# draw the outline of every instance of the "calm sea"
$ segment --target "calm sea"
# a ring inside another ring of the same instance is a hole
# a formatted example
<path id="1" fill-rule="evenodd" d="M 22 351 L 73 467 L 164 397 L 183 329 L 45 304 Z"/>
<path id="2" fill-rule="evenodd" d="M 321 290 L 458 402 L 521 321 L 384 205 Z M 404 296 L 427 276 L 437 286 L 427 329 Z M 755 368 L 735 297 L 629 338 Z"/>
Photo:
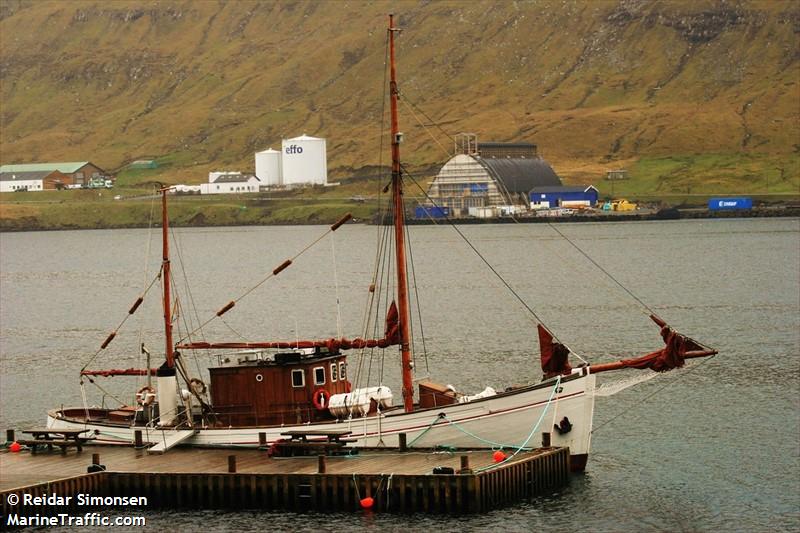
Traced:
<path id="1" fill-rule="evenodd" d="M 148 529 L 348 531 L 424 528 L 440 531 L 575 531 L 800 530 L 800 222 L 796 219 L 728 219 L 629 223 L 561 224 L 556 227 L 651 309 L 681 331 L 721 351 L 714 359 L 644 381 L 645 373 L 604 376 L 597 401 L 592 453 L 586 473 L 557 493 L 480 516 L 458 517 L 242 512 L 148 512 Z M 0 428 L 42 424 L 47 408 L 82 404 L 78 374 L 155 274 L 161 258 L 157 230 L 112 230 L 0 234 Z M 417 372 L 466 392 L 539 380 L 535 328 L 530 316 L 450 227 L 411 227 L 412 256 L 426 343 L 416 334 Z M 658 328 L 648 320 L 646 309 L 618 287 L 550 227 L 538 225 L 461 226 L 463 233 L 561 340 L 592 363 L 632 356 L 659 346 Z M 348 335 L 360 334 L 380 228 L 350 224 L 314 246 L 278 277 L 261 285 L 205 333 L 208 340 L 264 340 L 324 337 L 342 332 Z M 184 331 L 260 281 L 271 270 L 323 234 L 324 226 L 176 229 L 173 262 L 182 310 L 179 320 Z M 142 364 L 137 347 L 142 340 L 154 354 L 163 352 L 156 284 L 140 311 L 127 322 L 116 340 L 88 366 L 92 368 L 125 368 Z M 387 350 L 386 361 L 373 361 L 372 374 L 399 392 L 395 353 Z M 115 378 L 102 383 L 110 393 L 127 400 L 136 385 L 134 378 Z M 87 388 L 90 404 L 115 403 L 92 386 Z M 203 355 L 195 365 L 200 371 L 214 361 Z"/>

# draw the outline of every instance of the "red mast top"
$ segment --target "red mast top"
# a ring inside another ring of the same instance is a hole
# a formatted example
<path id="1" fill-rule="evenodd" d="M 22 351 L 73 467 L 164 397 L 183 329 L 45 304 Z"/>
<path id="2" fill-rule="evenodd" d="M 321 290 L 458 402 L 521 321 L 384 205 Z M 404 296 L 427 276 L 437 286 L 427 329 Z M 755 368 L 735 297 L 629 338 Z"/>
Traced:
<path id="1" fill-rule="evenodd" d="M 163 299 L 165 334 L 165 354 L 167 366 L 173 369 L 174 365 L 174 360 L 172 330 L 171 303 L 170 290 L 170 265 L 168 240 L 167 192 L 170 187 L 165 187 L 161 189 L 162 197 L 162 246 L 163 244 L 162 263 Z"/>
<path id="2" fill-rule="evenodd" d="M 400 143 L 403 135 L 399 133 L 398 113 L 397 106 L 398 94 L 396 78 L 394 33 L 401 31 L 393 26 L 393 15 L 390 13 L 388 30 L 390 59 L 390 99 L 391 121 L 392 189 L 394 212 L 395 237 L 397 270 L 397 291 L 400 332 L 400 346 L 402 366 L 403 398 L 404 407 L 406 412 L 413 412 L 413 389 L 412 372 L 413 364 L 411 359 L 409 325 L 409 309 L 406 268 L 404 227 L 404 212 L 401 169 L 400 164 Z"/>

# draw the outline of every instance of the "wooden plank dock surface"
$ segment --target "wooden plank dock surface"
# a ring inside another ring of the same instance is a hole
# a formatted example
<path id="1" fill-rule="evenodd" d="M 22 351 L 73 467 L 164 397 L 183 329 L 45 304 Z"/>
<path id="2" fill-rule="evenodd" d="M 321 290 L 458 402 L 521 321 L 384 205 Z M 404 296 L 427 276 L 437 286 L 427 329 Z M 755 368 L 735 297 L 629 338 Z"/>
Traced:
<path id="1" fill-rule="evenodd" d="M 228 456 L 236 456 L 237 472 L 267 474 L 312 474 L 317 472 L 318 464 L 316 456 L 302 457 L 270 458 L 265 451 L 249 449 L 176 448 L 165 454 L 148 454 L 146 450 L 115 446 L 85 446 L 83 452 L 70 451 L 64 454 L 59 451 L 31 453 L 25 451 L 18 453 L 0 453 L 0 491 L 85 474 L 95 452 L 100 454 L 100 462 L 108 471 L 121 472 L 178 473 L 228 473 Z M 412 475 L 431 474 L 433 467 L 442 466 L 460 469 L 460 455 L 469 455 L 472 469 L 478 469 L 493 464 L 492 450 L 445 452 L 415 451 L 399 452 L 395 450 L 359 450 L 355 455 L 326 457 L 326 474 L 390 474 L 394 472 Z M 519 460 L 541 451 L 537 451 L 518 454 Z"/>
<path id="2" fill-rule="evenodd" d="M 569 478 L 569 450 L 565 448 L 543 448 L 522 453 L 496 464 L 491 450 L 457 450 L 453 451 L 381 449 L 358 449 L 353 455 L 270 458 L 265 450 L 176 448 L 163 455 L 129 447 L 87 446 L 84 451 L 0 453 L 0 494 L 4 515 L 22 512 L 23 508 L 9 504 L 8 494 L 50 495 L 90 494 L 95 496 L 146 497 L 150 508 L 229 508 L 307 510 L 358 510 L 366 497 L 376 509 L 397 512 L 466 513 L 482 512 L 533 496 L 567 483 Z M 98 472 L 86 473 L 93 463 L 105 467 Z M 38 512 L 47 513 L 54 511 L 42 506 Z"/>

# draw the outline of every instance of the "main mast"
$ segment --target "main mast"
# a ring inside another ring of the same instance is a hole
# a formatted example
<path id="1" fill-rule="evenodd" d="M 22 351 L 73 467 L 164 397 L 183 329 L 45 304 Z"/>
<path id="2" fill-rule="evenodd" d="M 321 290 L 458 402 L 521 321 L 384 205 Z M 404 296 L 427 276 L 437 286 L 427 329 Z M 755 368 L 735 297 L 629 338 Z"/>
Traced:
<path id="1" fill-rule="evenodd" d="M 397 269 L 397 292 L 401 345 L 402 378 L 403 386 L 402 394 L 405 412 L 413 412 L 413 392 L 412 369 L 413 365 L 411 356 L 409 326 L 409 309 L 406 268 L 404 214 L 402 179 L 400 163 L 400 144 L 402 136 L 399 131 L 398 112 L 397 108 L 398 92 L 396 78 L 394 33 L 401 31 L 393 26 L 393 15 L 390 13 L 388 30 L 390 59 L 390 100 L 391 122 L 392 188 Z"/>

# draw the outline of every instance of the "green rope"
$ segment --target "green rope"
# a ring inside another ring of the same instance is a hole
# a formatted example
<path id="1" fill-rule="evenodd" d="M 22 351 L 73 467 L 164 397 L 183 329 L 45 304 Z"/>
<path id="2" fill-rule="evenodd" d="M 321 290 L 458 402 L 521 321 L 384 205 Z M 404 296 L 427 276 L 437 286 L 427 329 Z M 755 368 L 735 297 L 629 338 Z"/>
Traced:
<path id="1" fill-rule="evenodd" d="M 415 444 L 414 443 L 420 439 L 442 418 L 446 418 L 446 415 L 443 413 L 439 413 L 436 417 L 426 429 L 415 438 L 406 446 L 411 447 Z"/>
<path id="2" fill-rule="evenodd" d="M 545 416 L 560 385 L 561 375 L 558 375 L 556 382 L 547 403 L 540 416 L 527 438 L 519 448 L 510 456 L 500 462 L 489 465 L 475 470 L 480 472 L 495 468 L 501 464 L 501 463 L 513 458 L 523 449 L 528 449 L 525 448 L 538 429 Z"/>
<path id="3" fill-rule="evenodd" d="M 430 425 L 408 444 L 409 447 L 413 446 L 415 442 L 422 438 L 440 419 L 446 421 L 452 426 L 463 433 L 483 443 L 491 445 L 492 447 L 501 449 L 508 448 L 517 450 L 514 455 L 524 449 L 528 450 L 533 448 L 526 448 L 528 443 L 538 428 L 552 401 L 557 390 L 560 385 L 561 376 L 559 375 L 553 388 L 547 403 L 541 415 L 528 436 L 521 446 L 517 446 L 510 444 L 501 443 L 485 439 L 473 433 L 462 427 L 456 422 L 452 420 L 443 412 L 439 413 Z"/>

